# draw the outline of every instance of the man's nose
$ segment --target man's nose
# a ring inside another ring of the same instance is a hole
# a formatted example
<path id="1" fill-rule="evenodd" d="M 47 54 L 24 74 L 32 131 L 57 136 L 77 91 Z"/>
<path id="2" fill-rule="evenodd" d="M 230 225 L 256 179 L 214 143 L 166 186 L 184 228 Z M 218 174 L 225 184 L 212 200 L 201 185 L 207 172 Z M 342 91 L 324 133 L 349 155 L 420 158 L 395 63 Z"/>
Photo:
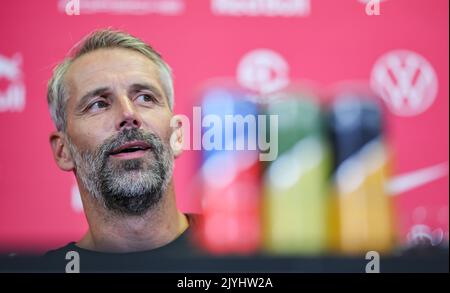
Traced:
<path id="1" fill-rule="evenodd" d="M 118 107 L 119 115 L 116 122 L 116 130 L 120 131 L 124 128 L 140 128 L 142 123 L 140 116 L 132 101 L 126 96 L 118 98 Z"/>

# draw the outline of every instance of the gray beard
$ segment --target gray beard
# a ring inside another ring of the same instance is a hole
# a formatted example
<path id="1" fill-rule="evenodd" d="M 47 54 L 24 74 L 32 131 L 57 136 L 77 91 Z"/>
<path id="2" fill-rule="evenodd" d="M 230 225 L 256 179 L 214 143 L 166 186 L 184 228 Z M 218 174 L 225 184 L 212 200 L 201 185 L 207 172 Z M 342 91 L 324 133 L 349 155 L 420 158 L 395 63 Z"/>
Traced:
<path id="1" fill-rule="evenodd" d="M 173 174 L 173 154 L 170 146 L 165 145 L 159 137 L 151 133 L 145 133 L 141 130 L 133 129 L 125 129 L 116 136 L 108 139 L 93 152 L 86 150 L 78 150 L 68 137 L 68 146 L 75 164 L 76 176 L 80 179 L 88 193 L 104 206 L 108 210 L 116 214 L 139 216 L 156 207 L 161 200 L 167 189 Z M 109 155 L 112 150 L 124 143 L 137 140 L 146 141 L 151 147 L 144 157 L 126 160 L 112 160 Z"/>

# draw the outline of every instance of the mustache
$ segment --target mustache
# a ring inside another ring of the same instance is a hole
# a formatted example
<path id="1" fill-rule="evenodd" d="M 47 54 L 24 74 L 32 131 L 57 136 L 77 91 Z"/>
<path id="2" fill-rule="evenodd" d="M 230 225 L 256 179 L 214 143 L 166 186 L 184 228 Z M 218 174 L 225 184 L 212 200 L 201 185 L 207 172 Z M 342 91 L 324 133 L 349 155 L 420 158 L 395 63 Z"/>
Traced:
<path id="1" fill-rule="evenodd" d="M 137 141 L 142 141 L 146 143 L 150 146 L 150 150 L 155 153 L 158 157 L 163 154 L 164 148 L 164 144 L 160 138 L 160 137 L 153 133 L 143 131 L 139 129 L 134 128 L 132 129 L 125 129 L 113 136 L 105 140 L 98 148 L 96 152 L 96 156 L 105 159 L 111 154 L 113 150 L 118 148 L 126 143 Z"/>

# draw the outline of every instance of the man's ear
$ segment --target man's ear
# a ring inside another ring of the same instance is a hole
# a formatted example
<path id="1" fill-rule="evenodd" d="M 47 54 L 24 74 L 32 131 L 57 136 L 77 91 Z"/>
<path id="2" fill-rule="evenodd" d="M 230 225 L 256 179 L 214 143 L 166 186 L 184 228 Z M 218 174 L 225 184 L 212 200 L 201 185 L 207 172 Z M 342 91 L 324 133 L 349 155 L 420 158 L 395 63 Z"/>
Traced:
<path id="1" fill-rule="evenodd" d="M 170 123 L 171 129 L 172 131 L 170 139 L 170 145 L 173 151 L 175 158 L 177 158 L 183 151 L 185 143 L 186 143 L 185 138 L 184 128 L 189 126 L 189 121 L 186 116 L 182 115 L 175 115 L 171 118 Z"/>
<path id="2" fill-rule="evenodd" d="M 55 131 L 50 134 L 50 142 L 54 159 L 57 164 L 59 168 L 65 171 L 71 171 L 74 169 L 74 165 L 73 160 L 65 140 L 65 134 L 59 131 Z"/>

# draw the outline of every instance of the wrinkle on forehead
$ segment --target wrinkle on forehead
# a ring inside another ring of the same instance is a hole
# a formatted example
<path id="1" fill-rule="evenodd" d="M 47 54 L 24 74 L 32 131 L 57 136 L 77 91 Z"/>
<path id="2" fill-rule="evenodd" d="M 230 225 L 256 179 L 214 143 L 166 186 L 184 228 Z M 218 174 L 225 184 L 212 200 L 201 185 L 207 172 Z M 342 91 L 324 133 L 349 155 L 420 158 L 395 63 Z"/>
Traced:
<path id="1" fill-rule="evenodd" d="M 81 56 L 71 64 L 65 76 L 65 80 L 69 93 L 73 98 L 78 99 L 85 93 L 97 87 L 125 87 L 139 81 L 151 83 L 159 89 L 162 94 L 163 92 L 157 68 L 153 62 L 145 56 L 137 52 L 128 49 L 118 48 L 110 49 L 99 49 Z"/>

